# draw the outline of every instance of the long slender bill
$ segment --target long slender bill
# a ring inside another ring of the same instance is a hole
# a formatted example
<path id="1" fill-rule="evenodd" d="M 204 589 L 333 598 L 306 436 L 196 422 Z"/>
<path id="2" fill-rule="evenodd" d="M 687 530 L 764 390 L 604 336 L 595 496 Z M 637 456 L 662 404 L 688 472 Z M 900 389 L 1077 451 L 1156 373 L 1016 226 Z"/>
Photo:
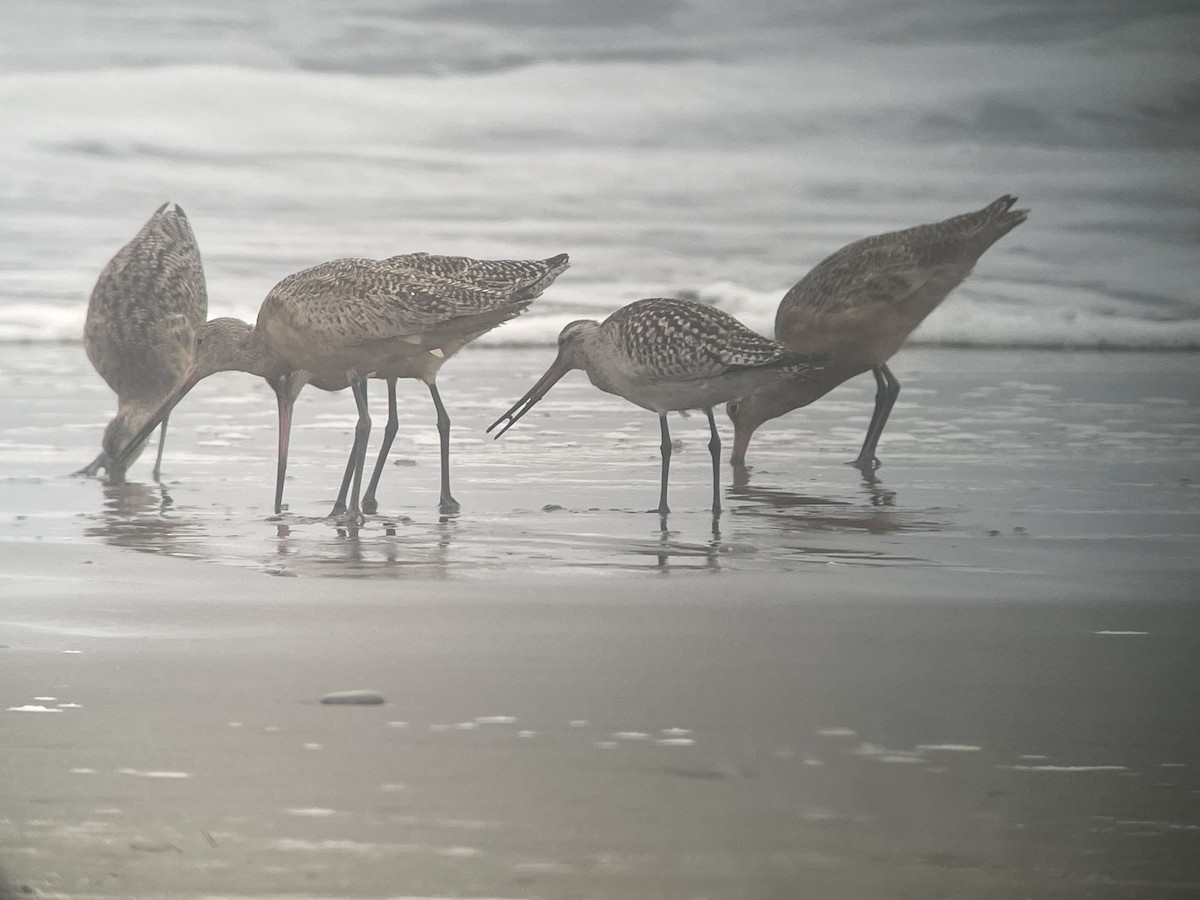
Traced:
<path id="1" fill-rule="evenodd" d="M 281 514 L 283 506 L 282 502 L 287 466 L 293 406 L 293 397 L 287 390 L 277 391 L 278 427 L 277 473 L 274 507 L 275 514 Z"/>
<path id="2" fill-rule="evenodd" d="M 567 366 L 559 355 L 544 374 L 527 393 L 504 414 L 485 430 L 489 433 L 504 421 L 504 426 L 494 435 L 494 439 L 498 439 L 502 435 L 531 409 L 549 390 L 557 381 L 570 371 L 572 367 Z"/>
<path id="3" fill-rule="evenodd" d="M 283 494 L 287 468 L 290 438 L 295 401 L 309 380 L 310 374 L 303 370 L 296 370 L 284 376 L 265 379 L 276 395 L 278 415 L 278 440 L 276 485 L 274 505 L 274 514 L 281 514 L 283 507 Z"/>
<path id="4" fill-rule="evenodd" d="M 189 370 L 180 384 L 167 398 L 127 444 L 119 451 L 113 462 L 114 469 L 122 470 L 126 469 L 131 456 L 147 439 L 178 403 L 199 382 L 200 376 L 194 368 Z"/>

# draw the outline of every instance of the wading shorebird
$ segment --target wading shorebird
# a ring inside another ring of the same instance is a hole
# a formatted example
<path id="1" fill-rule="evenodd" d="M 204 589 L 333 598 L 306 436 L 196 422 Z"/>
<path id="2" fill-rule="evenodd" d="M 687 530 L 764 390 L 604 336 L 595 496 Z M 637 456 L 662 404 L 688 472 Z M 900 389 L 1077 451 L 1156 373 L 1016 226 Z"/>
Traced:
<path id="1" fill-rule="evenodd" d="M 233 318 L 214 319 L 203 326 L 197 335 L 195 364 L 142 431 L 148 433 L 200 380 L 216 372 L 236 370 L 264 377 L 277 395 L 279 426 L 275 511 L 280 512 L 294 400 L 306 383 L 328 391 L 352 388 L 359 416 L 353 445 L 337 502 L 331 514 L 349 525 L 361 522 L 363 508 L 375 509 L 374 494 L 387 453 L 398 426 L 395 387 L 398 378 L 418 378 L 428 386 L 435 406 L 441 446 L 440 510 L 453 513 L 459 506 L 449 491 L 449 419 L 437 388 L 436 377 L 443 363 L 469 342 L 520 313 L 570 265 L 566 253 L 544 260 L 482 260 L 426 254 L 408 254 L 383 260 L 342 259 L 324 263 L 286 277 L 271 290 L 260 308 L 255 326 Z M 366 384 L 367 377 L 385 378 L 389 386 L 389 417 L 382 450 L 362 504 L 359 499 L 370 425 Z"/>
<path id="2" fill-rule="evenodd" d="M 875 407 L 862 449 L 854 463 L 865 474 L 880 466 L 875 450 L 901 386 L 886 363 L 910 334 L 971 271 L 975 263 L 990 246 L 1026 219 L 1029 210 L 1011 210 L 1017 198 L 1006 195 L 980 210 L 933 223 L 869 237 L 847 245 L 822 261 L 785 295 L 776 313 L 775 337 L 792 350 L 822 354 L 826 360 L 824 370 L 814 377 L 780 380 L 762 390 L 729 403 L 726 409 L 735 427 L 731 464 L 743 467 L 748 446 L 754 431 L 764 422 L 811 403 L 850 378 L 871 370 L 877 385 Z"/>
<path id="3" fill-rule="evenodd" d="M 641 299 L 618 310 L 602 322 L 578 320 L 565 325 L 558 339 L 558 355 L 543 376 L 517 403 L 487 429 L 489 433 L 503 422 L 496 439 L 530 410 L 560 378 L 573 369 L 583 369 L 594 385 L 659 415 L 662 465 L 658 514 L 670 513 L 667 501 L 668 472 L 672 449 L 666 413 L 702 408 L 709 422 L 713 478 L 712 514 L 720 514 L 720 440 L 713 414 L 714 406 L 772 384 L 784 376 L 801 380 L 821 370 L 818 356 L 793 351 L 754 332 L 727 313 L 696 302 L 664 298 Z"/>
<path id="4" fill-rule="evenodd" d="M 169 202 L 160 207 L 129 243 L 122 247 L 101 272 L 90 297 L 83 338 L 85 352 L 96 370 L 118 396 L 118 412 L 105 428 L 100 455 L 75 474 L 96 475 L 103 468 L 110 482 L 121 483 L 128 468 L 142 452 L 149 432 L 123 452 L 131 438 L 185 377 L 193 362 L 195 333 L 206 320 L 207 296 L 202 264 L 195 238 L 183 209 Z M 153 477 L 160 476 L 168 420 L 163 416 Z"/>

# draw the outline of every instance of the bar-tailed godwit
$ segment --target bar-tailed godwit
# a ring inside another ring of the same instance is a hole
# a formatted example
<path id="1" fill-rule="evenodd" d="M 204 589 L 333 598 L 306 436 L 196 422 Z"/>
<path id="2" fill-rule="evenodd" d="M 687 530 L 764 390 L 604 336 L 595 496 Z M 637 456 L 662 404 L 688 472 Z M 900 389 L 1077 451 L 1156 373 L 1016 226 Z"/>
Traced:
<path id="1" fill-rule="evenodd" d="M 703 409 L 709 422 L 713 478 L 712 512 L 720 514 L 720 442 L 712 407 L 766 386 L 784 377 L 803 379 L 819 371 L 820 362 L 814 355 L 792 352 L 780 344 L 755 333 L 729 314 L 696 302 L 664 298 L 641 299 L 618 310 L 602 322 L 579 320 L 567 324 L 559 334 L 557 358 L 533 387 L 487 430 L 499 428 L 497 438 L 529 411 L 559 379 L 573 369 L 583 369 L 591 382 L 605 392 L 615 394 L 659 415 L 661 436 L 660 516 L 668 513 L 667 486 L 672 446 L 666 418 L 668 412 Z"/>

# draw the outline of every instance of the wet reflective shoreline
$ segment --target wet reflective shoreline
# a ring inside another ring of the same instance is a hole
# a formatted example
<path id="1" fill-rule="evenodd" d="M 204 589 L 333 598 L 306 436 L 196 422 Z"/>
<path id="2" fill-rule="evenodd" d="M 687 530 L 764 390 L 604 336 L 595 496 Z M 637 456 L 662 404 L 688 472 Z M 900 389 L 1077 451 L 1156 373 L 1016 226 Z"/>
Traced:
<path id="1" fill-rule="evenodd" d="M 869 385 L 852 382 L 818 404 L 766 425 L 751 446 L 748 469 L 723 471 L 724 513 L 715 523 L 705 508 L 707 463 L 702 422 L 692 416 L 673 427 L 682 444 L 673 464 L 670 517 L 644 512 L 655 501 L 658 461 L 655 418 L 574 378 L 567 379 L 534 417 L 499 442 L 487 440 L 479 426 L 544 365 L 544 351 L 486 350 L 467 352 L 446 371 L 446 399 L 453 421 L 452 476 L 464 510 L 451 517 L 436 512 L 436 433 L 420 392 L 402 393 L 400 434 L 380 490 L 381 512 L 350 532 L 326 518 L 355 419 L 348 395 L 308 391 L 298 405 L 285 514 L 270 515 L 275 413 L 266 385 L 244 375 L 219 376 L 180 411 L 160 484 L 148 481 L 140 463 L 123 486 L 63 475 L 93 450 L 111 399 L 76 347 L 7 347 L 0 378 L 11 386 L 0 406 L 0 457 L 6 469 L 0 540 L 98 541 L 118 547 L 298 576 L 473 578 L 506 571 L 592 573 L 682 570 L 784 573 L 815 565 L 988 566 L 1041 542 L 1072 539 L 1097 545 L 1122 535 L 1151 554 L 1170 551 L 1171 537 L 1198 533 L 1200 498 L 1185 461 L 1200 454 L 1200 417 L 1189 394 L 1200 356 L 907 351 L 906 387 L 880 452 L 885 465 L 868 478 L 847 465 L 870 410 Z"/>

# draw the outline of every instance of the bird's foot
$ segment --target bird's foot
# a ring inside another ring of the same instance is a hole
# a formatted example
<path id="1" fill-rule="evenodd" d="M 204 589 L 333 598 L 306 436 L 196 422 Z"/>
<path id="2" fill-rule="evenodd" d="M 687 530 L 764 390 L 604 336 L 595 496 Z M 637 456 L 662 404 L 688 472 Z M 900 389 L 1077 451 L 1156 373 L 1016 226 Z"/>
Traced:
<path id="1" fill-rule="evenodd" d="M 362 511 L 367 514 L 376 514 L 378 510 L 378 502 L 374 496 L 370 496 L 368 497 L 364 497 L 361 504 Z"/>
<path id="2" fill-rule="evenodd" d="M 365 524 L 365 516 L 361 510 L 348 510 L 335 517 L 336 524 L 340 527 L 344 527 L 350 529 L 355 530 Z"/>
<path id="3" fill-rule="evenodd" d="M 876 485 L 879 481 L 875 471 L 882 465 L 875 456 L 865 460 L 861 458 L 849 463 L 858 469 L 865 483 L 869 485 Z"/>
<path id="4" fill-rule="evenodd" d="M 356 529 L 364 524 L 365 517 L 360 507 L 348 507 L 343 503 L 336 503 L 328 517 L 333 520 L 340 527 Z"/>
<path id="5" fill-rule="evenodd" d="M 461 507 L 458 501 L 451 496 L 446 495 L 440 498 L 439 507 L 439 512 L 444 515 L 451 515 L 460 512 Z"/>

